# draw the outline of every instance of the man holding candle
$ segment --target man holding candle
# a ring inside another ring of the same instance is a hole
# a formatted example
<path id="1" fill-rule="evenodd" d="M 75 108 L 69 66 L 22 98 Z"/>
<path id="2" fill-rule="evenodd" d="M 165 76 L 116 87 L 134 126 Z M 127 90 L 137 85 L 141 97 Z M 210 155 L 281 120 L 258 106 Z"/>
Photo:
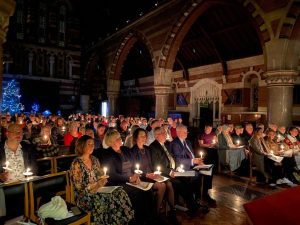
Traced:
<path id="1" fill-rule="evenodd" d="M 192 146 L 189 140 L 186 139 L 188 134 L 187 127 L 183 125 L 178 125 L 176 129 L 177 134 L 177 138 L 174 139 L 171 143 L 171 150 L 174 156 L 176 164 L 176 169 L 182 164 L 186 170 L 191 170 L 194 166 L 203 164 L 203 159 L 199 158 L 194 155 Z M 212 188 L 212 176 L 204 176 L 203 190 L 203 194 L 202 199 L 212 205 L 216 205 L 216 201 L 209 196 L 208 190 Z M 195 177 L 191 178 L 191 182 L 194 189 L 193 192 L 195 194 L 196 200 L 200 200 L 201 196 L 200 197 L 201 175 L 199 174 Z"/>
<path id="2" fill-rule="evenodd" d="M 37 174 L 36 159 L 35 155 L 29 145 L 21 144 L 22 139 L 23 135 L 22 127 L 17 124 L 9 124 L 7 131 L 7 140 L 0 145 L 0 179 L 2 182 L 9 179 L 18 179 L 24 177 L 24 172 L 27 168 L 31 168 L 31 171 L 35 174 Z M 7 161 L 10 169 L 5 171 L 3 167 Z"/>
<path id="3" fill-rule="evenodd" d="M 181 195 L 185 201 L 189 210 L 189 214 L 192 215 L 196 213 L 199 206 L 195 200 L 193 194 L 191 179 L 186 177 L 176 177 L 174 176 L 176 169 L 176 162 L 172 152 L 171 151 L 169 142 L 166 142 L 166 132 L 163 127 L 159 127 L 154 129 L 155 141 L 149 146 L 151 150 L 151 157 L 153 165 L 160 165 L 163 176 L 169 177 L 171 182 L 174 189 L 175 195 Z M 168 199 L 170 206 L 174 205 L 174 201 L 173 197 L 174 193 L 168 192 Z M 170 216 L 172 221 L 176 221 L 175 210 L 170 210 Z M 179 172 L 184 171 L 184 166 L 183 164 L 177 165 L 177 169 Z M 172 224 L 176 224 L 175 222 Z"/>

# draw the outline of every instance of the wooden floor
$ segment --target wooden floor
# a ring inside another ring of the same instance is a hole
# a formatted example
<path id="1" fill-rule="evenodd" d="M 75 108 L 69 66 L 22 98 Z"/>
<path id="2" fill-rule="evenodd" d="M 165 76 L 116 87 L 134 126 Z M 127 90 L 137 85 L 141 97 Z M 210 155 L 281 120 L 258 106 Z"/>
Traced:
<path id="1" fill-rule="evenodd" d="M 210 208 L 210 212 L 206 214 L 201 214 L 201 212 L 192 218 L 188 217 L 185 213 L 178 210 L 177 213 L 177 217 L 181 225 L 234 225 L 248 225 L 247 221 L 246 214 L 243 207 L 243 204 L 252 200 L 253 199 L 259 198 L 272 193 L 284 190 L 287 187 L 271 187 L 267 185 L 260 184 L 249 184 L 248 179 L 234 176 L 220 175 L 214 175 L 213 188 L 210 192 L 211 197 L 213 197 L 217 202 L 217 208 Z"/>

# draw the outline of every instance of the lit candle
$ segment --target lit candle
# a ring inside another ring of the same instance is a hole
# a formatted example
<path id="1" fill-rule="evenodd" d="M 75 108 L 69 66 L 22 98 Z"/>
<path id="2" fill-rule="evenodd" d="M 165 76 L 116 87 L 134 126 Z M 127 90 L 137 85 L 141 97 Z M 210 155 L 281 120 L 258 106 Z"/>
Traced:
<path id="1" fill-rule="evenodd" d="M 161 169 L 160 166 L 157 166 L 157 171 L 154 172 L 154 174 L 159 174 L 157 175 L 161 174 L 160 169 Z"/>
<path id="2" fill-rule="evenodd" d="M 62 126 L 62 131 L 65 131 L 66 129 L 66 127 L 64 126 Z"/>
<path id="3" fill-rule="evenodd" d="M 184 165 L 182 163 L 180 166 L 180 171 L 178 172 L 184 172 Z"/>
<path id="4" fill-rule="evenodd" d="M 240 145 L 240 140 L 237 140 L 236 144 L 237 142 L 237 145 Z"/>
<path id="5" fill-rule="evenodd" d="M 5 167 L 2 167 L 6 170 L 11 170 L 13 169 L 9 168 L 9 161 L 6 161 L 5 163 Z"/>
<path id="6" fill-rule="evenodd" d="M 203 153 L 204 152 L 200 151 L 200 158 L 203 159 Z"/>
<path id="7" fill-rule="evenodd" d="M 281 150 L 283 151 L 284 149 L 284 145 L 282 145 L 284 144 L 280 145 Z"/>
<path id="8" fill-rule="evenodd" d="M 144 172 L 140 170 L 140 165 L 138 164 L 136 164 L 136 170 L 134 172 L 138 174 L 142 174 Z"/>
<path id="9" fill-rule="evenodd" d="M 272 150 L 270 152 L 273 156 L 273 151 Z"/>
<path id="10" fill-rule="evenodd" d="M 45 139 L 43 140 L 46 140 L 48 139 L 48 136 L 46 135 L 45 134 L 43 138 Z"/>
<path id="11" fill-rule="evenodd" d="M 212 144 L 215 144 L 216 142 L 216 140 L 214 138 L 212 141 Z"/>
<path id="12" fill-rule="evenodd" d="M 104 176 L 106 176 L 107 172 L 107 167 L 104 167 L 103 170 L 104 172 Z"/>

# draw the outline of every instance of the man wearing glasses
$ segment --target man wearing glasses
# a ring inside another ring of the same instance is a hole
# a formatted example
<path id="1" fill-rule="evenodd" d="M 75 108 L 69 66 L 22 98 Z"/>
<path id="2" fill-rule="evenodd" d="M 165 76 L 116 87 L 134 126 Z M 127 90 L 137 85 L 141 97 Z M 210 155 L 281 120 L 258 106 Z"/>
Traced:
<path id="1" fill-rule="evenodd" d="M 4 182 L 8 180 L 16 180 L 24 177 L 23 173 L 28 169 L 34 173 L 32 174 L 37 174 L 36 160 L 35 153 L 31 150 L 30 146 L 25 144 L 21 144 L 22 139 L 23 135 L 22 127 L 17 124 L 10 124 L 7 129 L 7 138 L 5 142 L 1 143 L 0 148 L 0 181 Z"/>

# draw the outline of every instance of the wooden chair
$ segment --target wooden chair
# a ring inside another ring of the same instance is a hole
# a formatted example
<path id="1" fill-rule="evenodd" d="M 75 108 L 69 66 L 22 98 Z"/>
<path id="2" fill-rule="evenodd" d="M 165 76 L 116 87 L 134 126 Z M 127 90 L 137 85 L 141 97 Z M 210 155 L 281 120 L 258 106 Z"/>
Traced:
<path id="1" fill-rule="evenodd" d="M 38 159 L 37 158 L 37 163 L 39 174 L 37 174 L 41 176 L 54 173 L 54 162 L 53 157 L 46 157 Z"/>
<path id="2" fill-rule="evenodd" d="M 71 164 L 73 161 L 77 156 L 76 154 L 72 154 L 68 155 L 63 155 L 55 157 L 54 158 L 54 173 L 65 171 L 68 171 L 70 168 Z"/>
<path id="3" fill-rule="evenodd" d="M 28 191 L 28 187 L 27 183 L 22 182 L 18 181 L 18 182 L 9 183 L 2 186 L 5 198 L 6 214 L 6 216 L 2 218 L 1 219 L 0 221 L 5 221 L 24 215 L 25 218 L 29 218 L 29 204 Z"/>
<path id="4" fill-rule="evenodd" d="M 70 151 L 70 146 L 60 145 L 59 146 L 59 155 L 67 155 L 72 154 Z"/>
<path id="5" fill-rule="evenodd" d="M 69 180 L 66 172 L 61 172 L 56 174 L 46 175 L 40 179 L 34 180 L 29 183 L 29 188 L 30 210 L 30 219 L 36 223 L 38 223 L 39 219 L 37 215 L 37 210 L 41 205 L 50 201 L 51 197 L 58 196 L 62 196 L 66 201 L 69 211 L 76 205 L 69 203 L 70 189 Z M 90 225 L 90 213 L 86 213 L 80 210 L 80 214 L 75 216 L 70 217 L 62 220 L 55 220 L 51 218 L 46 218 L 45 223 L 49 225 L 60 225 L 69 224 L 74 225 L 85 224 Z"/>

